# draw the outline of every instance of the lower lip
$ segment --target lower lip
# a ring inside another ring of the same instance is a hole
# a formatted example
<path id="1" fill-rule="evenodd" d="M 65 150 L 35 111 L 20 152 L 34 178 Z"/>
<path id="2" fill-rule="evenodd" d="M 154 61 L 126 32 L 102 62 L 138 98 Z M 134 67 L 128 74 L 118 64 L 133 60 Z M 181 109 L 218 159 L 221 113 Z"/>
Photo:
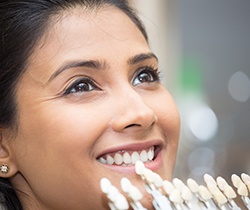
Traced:
<path id="1" fill-rule="evenodd" d="M 130 166 L 123 166 L 111 165 L 101 164 L 104 166 L 114 171 L 116 171 L 120 173 L 127 174 L 131 174 L 135 173 L 135 167 L 134 165 Z M 153 171 L 156 171 L 163 167 L 163 162 L 161 154 L 161 152 L 159 152 L 157 156 L 153 161 L 144 163 L 146 168 L 147 168 Z"/>

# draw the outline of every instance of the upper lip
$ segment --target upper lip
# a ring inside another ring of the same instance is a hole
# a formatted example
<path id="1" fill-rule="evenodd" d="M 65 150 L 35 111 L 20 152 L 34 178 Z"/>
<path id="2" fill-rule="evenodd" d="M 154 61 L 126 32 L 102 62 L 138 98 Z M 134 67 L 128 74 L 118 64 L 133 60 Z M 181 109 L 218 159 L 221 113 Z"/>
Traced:
<path id="1" fill-rule="evenodd" d="M 112 153 L 123 151 L 140 151 L 148 149 L 150 147 L 154 146 L 158 148 L 163 146 L 163 142 L 160 140 L 153 140 L 151 141 L 144 142 L 138 143 L 133 143 L 124 145 L 120 145 L 108 148 L 103 150 L 97 155 L 97 159 L 107 154 Z"/>

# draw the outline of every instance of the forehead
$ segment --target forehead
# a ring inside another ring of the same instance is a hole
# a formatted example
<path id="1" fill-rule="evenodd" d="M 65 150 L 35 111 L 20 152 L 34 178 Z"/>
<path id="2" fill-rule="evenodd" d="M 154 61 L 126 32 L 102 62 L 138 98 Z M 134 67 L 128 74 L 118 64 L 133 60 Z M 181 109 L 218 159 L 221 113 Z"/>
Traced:
<path id="1" fill-rule="evenodd" d="M 28 61 L 28 69 L 29 73 L 36 74 L 40 72 L 36 69 L 47 67 L 52 70 L 60 67 L 63 62 L 80 59 L 94 59 L 111 60 L 119 62 L 120 59 L 138 54 L 146 51 L 150 51 L 146 40 L 141 32 L 131 19 L 122 11 L 114 7 L 107 6 L 97 10 L 86 11 L 86 9 L 79 7 L 64 12 L 52 18 L 49 26 L 39 43 L 38 43 Z M 41 78 L 46 76 L 44 70 L 41 75 L 36 75 Z"/>
<path id="2" fill-rule="evenodd" d="M 51 23 L 34 51 L 34 55 L 45 53 L 49 53 L 43 51 L 50 51 L 50 53 L 59 54 L 62 52 L 68 52 L 83 48 L 90 54 L 96 48 L 105 47 L 110 44 L 115 44 L 120 47 L 122 46 L 126 47 L 127 41 L 132 41 L 146 45 L 148 45 L 142 33 L 127 15 L 115 7 L 107 6 L 97 10 L 86 11 L 84 8 L 75 8 L 65 12 L 59 17 L 53 17 Z"/>

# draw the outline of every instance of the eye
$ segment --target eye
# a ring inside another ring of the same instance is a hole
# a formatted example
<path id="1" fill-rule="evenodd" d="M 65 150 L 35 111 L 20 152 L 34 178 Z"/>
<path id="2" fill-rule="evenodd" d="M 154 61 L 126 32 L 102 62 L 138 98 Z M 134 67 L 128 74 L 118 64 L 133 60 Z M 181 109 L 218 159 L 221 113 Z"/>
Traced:
<path id="1" fill-rule="evenodd" d="M 131 83 L 135 86 L 138 85 L 142 83 L 150 83 L 154 82 L 159 81 L 159 73 L 157 69 L 154 69 L 150 67 L 144 67 L 140 69 L 139 68 L 138 72 L 133 80 L 133 83 Z"/>
<path id="2" fill-rule="evenodd" d="M 66 95 L 70 94 L 77 93 L 89 92 L 95 90 L 100 90 L 93 80 L 92 80 L 88 78 L 79 78 L 81 79 L 77 79 L 75 82 L 74 81 L 72 85 L 66 89 L 65 94 Z"/>

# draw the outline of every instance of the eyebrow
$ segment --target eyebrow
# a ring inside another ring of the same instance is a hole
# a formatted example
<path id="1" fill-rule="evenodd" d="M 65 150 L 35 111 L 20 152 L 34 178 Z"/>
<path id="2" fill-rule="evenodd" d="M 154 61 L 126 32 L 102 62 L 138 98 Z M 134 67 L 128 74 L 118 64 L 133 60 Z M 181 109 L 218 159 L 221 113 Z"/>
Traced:
<path id="1" fill-rule="evenodd" d="M 157 63 L 158 62 L 158 58 L 157 57 L 154 53 L 150 52 L 151 53 L 143 53 L 136 55 L 128 60 L 128 64 L 130 65 L 134 65 L 141 62 L 145 60 L 152 59 L 152 58 L 156 59 Z"/>
<path id="2" fill-rule="evenodd" d="M 52 74 L 53 75 L 49 78 L 48 83 L 56 77 L 63 72 L 68 69 L 82 67 L 86 67 L 88 68 L 100 70 L 101 69 L 105 69 L 109 66 L 108 65 L 105 61 L 93 60 L 75 60 L 77 61 L 73 61 L 67 62 L 64 64 Z M 158 61 L 158 59 L 156 55 L 154 53 L 150 52 L 151 53 L 142 53 L 134 56 L 128 59 L 127 63 L 130 65 L 134 65 L 146 60 L 154 58 L 155 59 Z"/>
<path id="3" fill-rule="evenodd" d="M 85 67 L 95 69 L 100 69 L 107 68 L 107 66 L 106 62 L 97 60 L 80 60 L 76 61 L 72 61 L 68 62 L 63 65 L 53 73 L 51 77 L 49 78 L 48 83 L 56 77 L 63 72 L 68 69 L 81 67 Z"/>

